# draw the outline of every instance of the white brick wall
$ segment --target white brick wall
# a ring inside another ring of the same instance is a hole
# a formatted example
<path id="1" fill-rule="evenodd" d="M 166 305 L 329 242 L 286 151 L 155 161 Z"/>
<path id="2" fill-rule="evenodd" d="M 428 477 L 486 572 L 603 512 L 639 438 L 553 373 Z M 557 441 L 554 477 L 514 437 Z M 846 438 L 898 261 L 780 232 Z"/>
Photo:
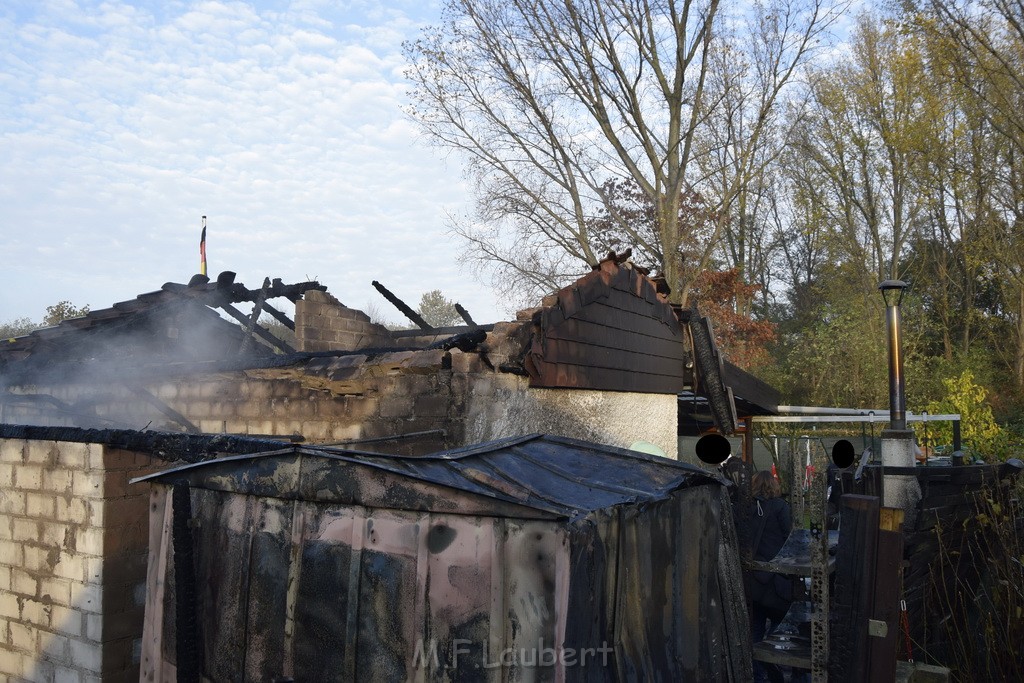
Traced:
<path id="1" fill-rule="evenodd" d="M 136 588 L 144 583 L 147 521 L 148 486 L 128 487 L 128 479 L 159 467 L 146 456 L 95 444 L 0 439 L 0 681 L 17 680 L 77 683 L 138 680 L 138 663 L 132 663 L 133 641 L 141 636 L 142 606 L 135 603 Z M 108 562 L 116 571 L 103 571 Z"/>

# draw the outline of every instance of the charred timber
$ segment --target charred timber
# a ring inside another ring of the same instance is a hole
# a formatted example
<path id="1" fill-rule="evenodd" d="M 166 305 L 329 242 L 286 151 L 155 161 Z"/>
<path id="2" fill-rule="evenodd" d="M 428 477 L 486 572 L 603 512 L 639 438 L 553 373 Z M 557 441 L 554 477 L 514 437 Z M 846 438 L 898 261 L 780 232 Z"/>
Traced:
<path id="1" fill-rule="evenodd" d="M 289 329 L 295 332 L 295 324 L 293 320 L 286 315 L 269 304 L 265 302 L 262 310 L 264 310 Z"/>
<path id="2" fill-rule="evenodd" d="M 476 327 L 477 325 L 470 315 L 468 311 L 459 303 L 455 303 L 454 307 L 456 311 L 465 322 L 472 327 Z"/>
<path id="3" fill-rule="evenodd" d="M 187 433 L 200 434 L 201 430 L 193 423 L 180 413 L 174 410 L 168 405 L 149 392 L 146 388 L 136 383 L 130 382 L 124 382 L 126 388 L 139 398 L 156 409 L 162 414 L 183 427 Z"/>
<path id="4" fill-rule="evenodd" d="M 433 436 L 447 437 L 447 432 L 442 429 L 429 430 L 367 438 L 353 439 L 326 444 L 318 445 L 317 448 L 323 450 L 330 451 L 331 447 L 335 447 L 358 444 L 365 444 L 380 443 L 414 439 Z"/>
<path id="5" fill-rule="evenodd" d="M 440 349 L 446 351 L 457 347 L 460 351 L 467 352 L 474 350 L 486 339 L 487 331 L 480 329 L 476 329 L 465 333 L 457 334 L 453 336 L 436 342 L 426 348 L 431 350 Z"/>
<path id="6" fill-rule="evenodd" d="M 227 454 L 245 454 L 278 450 L 290 444 L 287 438 L 281 440 L 225 435 L 200 435 L 153 431 L 142 431 L 119 429 L 86 429 L 71 427 L 34 426 L 0 424 L 0 439 L 9 439 L 57 441 L 76 443 L 95 443 L 128 450 L 147 453 L 161 460 L 174 461 L 199 462 Z"/>
<path id="7" fill-rule="evenodd" d="M 295 349 L 282 340 L 279 339 L 267 330 L 244 314 L 229 303 L 221 303 L 220 308 L 244 325 L 247 331 L 246 340 L 251 339 L 251 334 L 253 333 L 259 336 L 265 341 L 285 354 L 291 354 L 295 353 Z M 245 356 L 246 347 L 244 344 L 239 353 L 240 356 Z"/>
<path id="8" fill-rule="evenodd" d="M 418 337 L 448 335 L 460 335 L 468 332 L 481 331 L 488 332 L 494 329 L 494 324 L 487 324 L 473 327 L 467 326 L 458 326 L 431 328 L 430 330 L 417 329 L 397 330 L 389 332 L 392 338 Z"/>
<path id="9" fill-rule="evenodd" d="M 371 283 L 381 294 L 411 321 L 423 330 L 433 330 L 434 328 L 428 323 L 417 313 L 379 282 L 375 280 Z"/>
<path id="10" fill-rule="evenodd" d="M 244 357 L 249 346 L 252 342 L 252 337 L 263 309 L 264 304 L 267 298 L 270 282 L 269 278 L 265 278 L 261 289 L 253 305 L 252 311 L 245 324 L 245 337 L 239 350 L 238 355 Z"/>
<path id="11" fill-rule="evenodd" d="M 179 294 L 184 294 L 200 300 L 222 297 L 231 303 L 255 302 L 264 288 L 248 289 L 243 283 L 234 283 L 234 273 L 225 270 L 218 278 L 216 282 L 197 282 L 195 278 L 188 284 L 168 282 L 162 286 L 162 290 Z M 270 283 L 265 295 L 268 299 L 284 297 L 294 302 L 309 290 L 327 291 L 327 287 L 316 281 L 309 281 L 287 285 L 278 278 L 274 278 Z"/>

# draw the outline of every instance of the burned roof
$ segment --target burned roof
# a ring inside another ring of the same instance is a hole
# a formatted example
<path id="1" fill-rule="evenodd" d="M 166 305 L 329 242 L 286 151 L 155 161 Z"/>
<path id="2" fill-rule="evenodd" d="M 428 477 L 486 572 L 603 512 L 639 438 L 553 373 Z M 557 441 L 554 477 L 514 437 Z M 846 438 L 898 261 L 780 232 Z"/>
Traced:
<path id="1" fill-rule="evenodd" d="M 289 353 L 295 351 L 256 322 L 260 314 L 266 312 L 287 326 L 295 325 L 268 301 L 281 296 L 294 302 L 309 290 L 327 290 L 315 281 L 286 285 L 279 279 L 265 280 L 261 288 L 250 289 L 234 281 L 235 273 L 226 270 L 213 282 L 201 275 L 194 276 L 188 284 L 166 283 L 162 288 L 61 323 L 52 327 L 40 329 L 21 337 L 0 341 L 0 371 L 8 382 L 35 378 L 40 371 L 63 365 L 88 363 L 102 360 L 125 364 L 198 362 L 229 358 L 248 360 L 272 357 L 275 351 Z M 254 311 L 249 314 L 241 313 L 234 305 L 251 301 Z M 219 309 L 240 323 L 232 323 L 219 314 Z M 263 343 L 252 343 L 253 336 L 259 337 Z"/>
<path id="2" fill-rule="evenodd" d="M 318 388 L 331 387 L 347 394 L 357 390 L 360 373 L 369 375 L 392 363 L 418 363 L 426 367 L 450 367 L 448 355 L 435 362 L 433 350 L 475 352 L 489 370 L 528 377 L 530 387 L 686 395 L 679 407 L 694 420 L 705 415 L 726 434 L 736 430 L 737 414 L 775 413 L 778 392 L 722 359 L 715 346 L 710 321 L 693 311 L 680 310 L 669 303 L 658 281 L 613 253 L 590 273 L 544 299 L 541 307 L 520 312 L 515 322 L 478 325 L 462 310 L 466 326 L 433 328 L 421 320 L 418 329 L 394 331 L 375 324 L 361 311 L 364 322 L 341 318 L 353 311 L 326 293 L 327 288 L 315 281 L 290 284 L 268 279 L 253 290 L 235 281 L 235 274 L 227 270 L 214 281 L 196 275 L 188 284 L 166 283 L 160 289 L 13 340 L 0 341 L 0 397 L 19 402 L 49 401 L 67 417 L 80 418 L 47 394 L 20 391 L 4 394 L 5 387 L 127 383 L 148 402 L 143 382 L 159 379 L 242 372 L 262 372 L 265 379 L 292 377 Z M 296 323 L 270 303 L 280 297 L 298 303 L 296 349 L 258 321 L 266 313 L 284 326 L 296 331 Z M 376 281 L 375 286 L 401 310 L 410 309 Z M 251 302 L 253 311 L 243 314 L 234 305 Z M 172 415 L 172 420 L 195 432 L 195 426 Z M 337 329 L 359 339 L 339 341 Z M 332 316 L 310 312 L 334 307 Z M 419 356 L 413 362 L 401 354 Z M 303 324 L 314 319 L 319 327 Z"/>
<path id="3" fill-rule="evenodd" d="M 576 518 L 591 512 L 626 505 L 644 505 L 668 499 L 676 490 L 700 484 L 725 483 L 722 479 L 698 467 L 665 458 L 569 438 L 531 434 L 423 456 L 393 456 L 320 447 L 296 446 L 268 452 L 240 455 L 180 467 L 136 479 L 268 497 L 422 511 L 541 518 Z"/>

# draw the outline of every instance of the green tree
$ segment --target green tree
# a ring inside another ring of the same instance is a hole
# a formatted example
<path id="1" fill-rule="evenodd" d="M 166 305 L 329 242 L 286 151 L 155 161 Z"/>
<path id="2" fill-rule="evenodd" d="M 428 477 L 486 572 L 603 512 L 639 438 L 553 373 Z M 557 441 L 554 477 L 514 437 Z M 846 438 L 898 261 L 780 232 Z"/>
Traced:
<path id="1" fill-rule="evenodd" d="M 925 5 L 929 11 L 915 15 L 919 27 L 938 42 L 944 41 L 953 56 L 949 61 L 950 75 L 962 88 L 991 129 L 991 134 L 1004 143 L 996 154 L 989 154 L 986 163 L 993 170 L 991 201 L 984 224 L 986 229 L 982 236 L 1002 291 L 1004 334 L 993 337 L 1012 372 L 1013 390 L 1019 394 L 1024 387 L 1024 20 L 1020 0 L 931 0 Z"/>
<path id="2" fill-rule="evenodd" d="M 945 398 L 928 404 L 928 411 L 932 414 L 945 414 L 958 413 L 961 417 L 961 434 L 968 450 L 989 460 L 997 460 L 1003 453 L 1007 444 L 1007 435 L 995 421 L 991 407 L 987 401 L 987 390 L 975 382 L 975 375 L 969 370 L 965 370 L 957 377 L 953 377 L 942 380 L 947 392 Z M 936 423 L 935 434 L 936 443 L 947 444 L 952 443 L 952 426 L 947 423 Z"/>
<path id="3" fill-rule="evenodd" d="M 82 317 L 88 314 L 90 310 L 90 306 L 75 307 L 70 301 L 64 300 L 54 305 L 48 306 L 43 321 L 43 325 L 48 327 L 54 326 L 67 319 Z"/>
<path id="4" fill-rule="evenodd" d="M 775 366 L 764 375 L 782 390 L 788 402 L 807 405 L 871 408 L 884 406 L 887 395 L 886 356 L 883 305 L 877 291 L 867 292 L 847 284 L 858 280 L 857 266 L 850 264 L 835 266 L 827 264 L 820 269 L 818 280 L 808 286 L 807 303 L 796 325 L 780 324 L 778 342 L 774 350 Z"/>
<path id="5" fill-rule="evenodd" d="M 434 289 L 423 294 L 417 311 L 420 316 L 429 324 L 434 327 L 446 327 L 464 324 L 463 320 L 455 308 L 455 303 L 443 296 L 440 290 Z"/>
<path id="6" fill-rule="evenodd" d="M 34 330 L 39 328 L 40 324 L 34 323 L 29 317 L 23 317 L 0 323 L 0 340 L 4 340 L 25 335 Z"/>

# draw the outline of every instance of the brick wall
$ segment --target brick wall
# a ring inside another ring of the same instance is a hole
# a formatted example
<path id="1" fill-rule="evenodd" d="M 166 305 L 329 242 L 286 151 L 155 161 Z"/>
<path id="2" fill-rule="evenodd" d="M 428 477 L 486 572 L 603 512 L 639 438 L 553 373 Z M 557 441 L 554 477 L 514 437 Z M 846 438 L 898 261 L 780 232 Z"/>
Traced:
<path id="1" fill-rule="evenodd" d="M 356 350 L 366 348 L 385 348 L 395 346 L 387 328 L 372 322 L 364 312 L 346 307 L 330 294 L 311 289 L 296 303 L 295 318 L 297 351 Z"/>
<path id="2" fill-rule="evenodd" d="M 155 470 L 151 457 L 96 444 L 0 439 L 0 680 L 16 680 L 73 682 L 138 680 L 138 652 L 144 606 L 148 533 L 148 486 L 128 487 L 128 479 Z"/>
<path id="3" fill-rule="evenodd" d="M 676 452 L 676 400 L 674 395 L 528 388 L 528 378 L 496 370 L 522 347 L 517 340 L 504 345 L 493 341 L 482 353 L 438 350 L 400 351 L 313 359 L 301 365 L 195 377 L 148 386 L 150 393 L 207 434 L 222 433 L 263 437 L 301 435 L 306 443 L 337 443 L 444 429 L 445 436 L 417 442 L 388 442 L 387 450 L 406 453 L 422 453 L 531 432 L 545 432 L 627 447 L 639 439 L 656 443 L 672 458 Z M 183 428 L 123 387 L 67 386 L 54 389 L 52 394 L 68 404 L 83 406 L 128 428 L 179 431 Z"/>

